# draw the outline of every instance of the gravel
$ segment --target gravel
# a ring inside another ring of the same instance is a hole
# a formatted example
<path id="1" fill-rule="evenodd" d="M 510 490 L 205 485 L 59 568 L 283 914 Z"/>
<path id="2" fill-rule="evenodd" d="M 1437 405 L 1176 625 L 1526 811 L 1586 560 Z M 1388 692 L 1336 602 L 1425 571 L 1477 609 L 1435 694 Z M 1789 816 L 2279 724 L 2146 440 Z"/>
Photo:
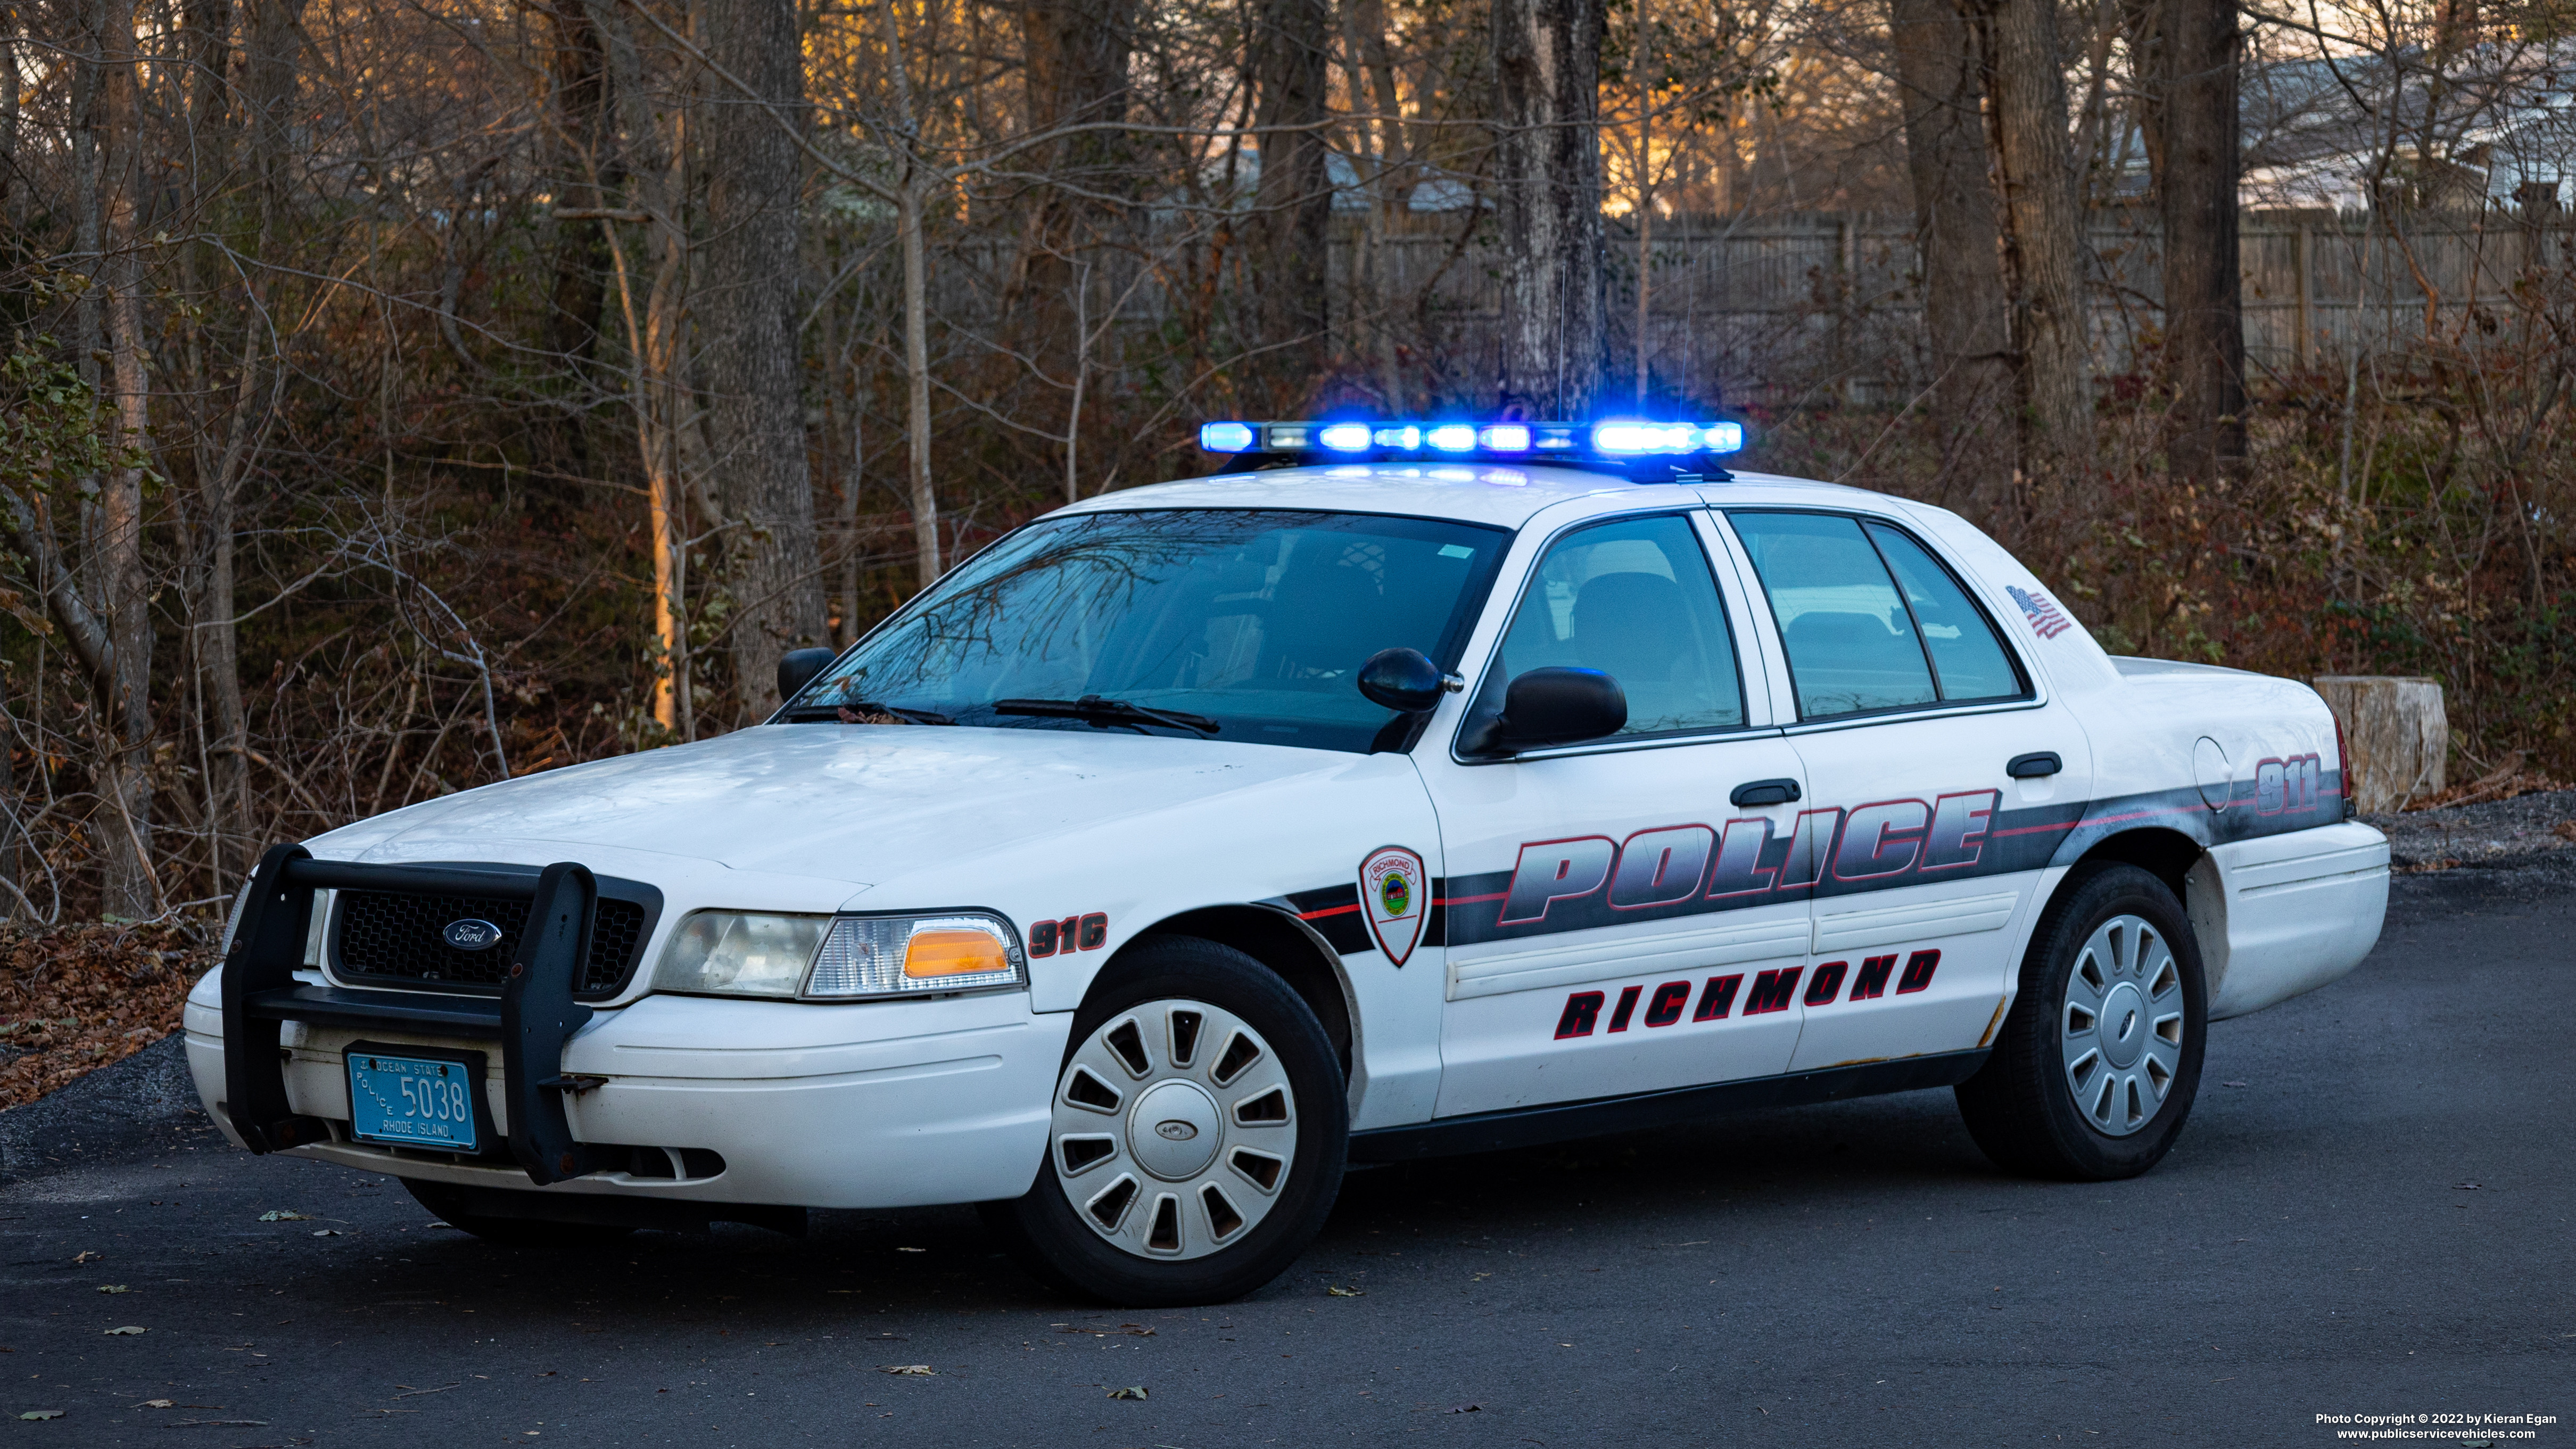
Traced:
<path id="1" fill-rule="evenodd" d="M 2360 818 L 2388 835 L 2393 864 L 2402 869 L 2433 870 L 2498 863 L 2511 859 L 2576 848 L 2576 789 L 2529 793 L 2509 799 L 2392 814 L 2367 815 Z"/>

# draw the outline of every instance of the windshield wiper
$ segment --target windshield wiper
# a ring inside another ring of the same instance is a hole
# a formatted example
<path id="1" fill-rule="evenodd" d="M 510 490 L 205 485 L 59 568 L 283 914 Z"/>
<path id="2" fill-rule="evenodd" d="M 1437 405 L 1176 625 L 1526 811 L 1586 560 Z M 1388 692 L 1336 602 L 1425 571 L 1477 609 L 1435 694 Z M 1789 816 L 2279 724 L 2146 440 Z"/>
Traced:
<path id="1" fill-rule="evenodd" d="M 828 706 L 810 705 L 790 710 L 787 715 L 788 722 L 810 722 L 830 720 L 857 722 L 853 717 L 870 714 L 887 715 L 913 724 L 930 725 L 955 725 L 955 719 L 938 712 L 867 701 L 850 701 Z"/>
<path id="2" fill-rule="evenodd" d="M 1103 725 L 1155 724 L 1192 731 L 1204 737 L 1219 733 L 1220 721 L 1202 715 L 1155 709 L 1094 694 L 1071 700 L 1020 698 L 998 700 L 992 707 L 996 714 L 1072 718 Z"/>

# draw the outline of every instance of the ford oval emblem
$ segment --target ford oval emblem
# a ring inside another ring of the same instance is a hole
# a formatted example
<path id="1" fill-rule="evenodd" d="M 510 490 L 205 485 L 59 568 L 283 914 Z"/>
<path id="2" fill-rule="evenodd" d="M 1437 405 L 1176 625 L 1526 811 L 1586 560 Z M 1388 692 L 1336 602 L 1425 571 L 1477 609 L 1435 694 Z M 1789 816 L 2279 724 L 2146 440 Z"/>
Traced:
<path id="1" fill-rule="evenodd" d="M 1155 1129 L 1158 1135 L 1168 1140 L 1177 1141 L 1187 1141 L 1198 1135 L 1198 1129 L 1190 1122 L 1179 1120 L 1166 1120 L 1157 1124 Z"/>
<path id="2" fill-rule="evenodd" d="M 502 937 L 502 928 L 491 922 L 474 918 L 467 918 L 450 922 L 444 927 L 442 935 L 447 944 L 460 951 L 475 952 L 491 948 L 499 943 Z"/>

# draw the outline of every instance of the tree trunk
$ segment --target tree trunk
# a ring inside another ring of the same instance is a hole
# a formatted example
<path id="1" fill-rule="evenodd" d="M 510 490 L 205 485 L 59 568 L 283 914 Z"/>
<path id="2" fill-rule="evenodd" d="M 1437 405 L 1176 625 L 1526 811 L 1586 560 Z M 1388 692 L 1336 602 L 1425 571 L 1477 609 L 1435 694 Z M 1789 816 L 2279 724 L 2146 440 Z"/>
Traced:
<path id="1" fill-rule="evenodd" d="M 704 32 L 709 60 L 752 94 L 723 93 L 706 121 L 707 236 L 699 251 L 703 284 L 692 312 L 707 332 L 708 421 L 724 512 L 736 522 L 733 617 L 728 640 L 746 723 L 776 707 L 775 665 L 782 651 L 819 642 L 827 633 L 802 409 L 798 246 L 801 157 L 795 134 L 806 125 L 798 15 L 791 0 L 709 0 Z"/>
<path id="2" fill-rule="evenodd" d="M 923 240 L 923 186 L 909 168 L 902 180 L 898 217 L 902 272 L 904 349 L 907 395 L 908 473 L 916 547 L 917 587 L 925 590 L 944 572 L 938 510 L 931 466 L 931 407 L 926 329 L 926 263 Z"/>
<path id="3" fill-rule="evenodd" d="M 2449 735 L 2442 684 L 2429 678 L 2374 676 L 2319 676 L 2311 682 L 2340 723 L 2354 778 L 2342 781 L 2342 790 L 2361 814 L 2395 811 L 2410 801 L 2439 794 L 2444 788 Z"/>
<path id="4" fill-rule="evenodd" d="M 585 5 L 558 4 L 546 11 L 553 36 L 548 55 L 552 84 L 552 118 L 566 173 L 558 197 L 566 208 L 606 208 L 623 183 L 623 155 L 616 143 L 608 66 L 601 35 Z M 611 266 L 606 237 L 598 223 L 559 222 L 555 241 L 553 303 L 545 328 L 547 350 L 567 360 L 589 360 L 605 317 L 606 275 Z M 572 430 L 572 446 L 579 448 L 578 427 Z"/>
<path id="5" fill-rule="evenodd" d="M 1598 135 L 1598 70 L 1606 18 L 1604 0 L 1495 0 L 1493 7 L 1496 219 L 1504 256 L 1497 404 L 1547 419 L 1585 419 L 1595 407 L 1606 365 L 1604 236 L 1600 216 L 1603 180 Z"/>
<path id="6" fill-rule="evenodd" d="M 2008 312 L 2000 260 L 2000 224 L 1987 166 L 1981 74 L 1970 29 L 1949 0 L 1890 0 L 1891 43 L 1903 112 L 1932 384 L 1929 401 L 1946 440 L 1944 479 L 1963 477 L 1983 512 L 2008 488 L 2014 460 Z"/>
<path id="7" fill-rule="evenodd" d="M 2238 236 L 2239 131 L 2237 122 L 2240 36 L 2235 7 L 2226 0 L 2163 0 L 2161 6 L 2162 169 L 2156 180 L 2164 240 L 2165 357 L 2174 399 L 2168 419 L 2167 466 L 2175 479 L 2211 483 L 2242 470 L 2246 451 L 2243 336 Z"/>
<path id="8" fill-rule="evenodd" d="M 1258 343 L 1272 350 L 1265 370 L 1277 378 L 1271 410 L 1289 415 L 1301 409 L 1329 361 L 1328 257 L 1332 194 L 1325 124 L 1330 120 L 1329 63 L 1334 24 L 1330 0 L 1264 0 L 1254 41 L 1253 78 L 1259 94 L 1255 121 L 1261 162 L 1247 247 L 1258 304 Z"/>
<path id="9" fill-rule="evenodd" d="M 21 123 L 20 84 L 0 87 L 0 217 L 14 233 L 24 227 L 26 213 L 26 188 L 20 178 Z M 19 76 L 19 33 L 21 24 L 16 4 L 0 6 L 0 75 Z"/>
<path id="10" fill-rule="evenodd" d="M 1043 133 L 1059 127 L 1116 125 L 1128 118 L 1135 0 L 1024 0 L 1021 11 L 1025 56 L 1025 96 L 1031 133 Z M 1045 186 L 1034 189 L 1032 222 L 1022 242 L 1025 292 L 1036 299 L 1041 317 L 1061 323 L 1061 299 L 1073 280 L 1072 255 L 1085 245 L 1104 208 L 1099 196 L 1120 189 L 1129 151 L 1118 131 L 1084 129 L 1033 152 L 1027 163 L 1053 180 L 1086 194 L 1066 194 Z"/>
<path id="11" fill-rule="evenodd" d="M 151 655 L 154 636 L 143 553 L 143 477 L 140 468 L 112 468 L 101 481 L 95 564 L 107 608 L 112 652 L 111 694 L 98 713 L 112 743 L 102 786 L 108 802 L 95 823 L 107 865 L 103 906 L 109 914 L 138 918 L 159 914 L 160 894 L 151 859 Z M 101 91 L 106 149 L 105 254 L 101 268 L 117 421 L 124 446 L 146 447 L 149 419 L 137 210 L 140 200 L 142 142 L 135 62 L 132 0 L 112 0 L 106 10 Z"/>
<path id="12" fill-rule="evenodd" d="M 2016 390 L 2021 419 L 2021 466 L 2026 479 L 2069 481 L 2091 467 L 2094 448 L 2092 366 L 2083 300 L 2085 251 L 2067 123 L 2067 105 L 2053 0 L 1964 0 L 1976 30 L 1987 95 L 1988 139 L 2005 229 L 2004 272 L 2011 304 Z"/>

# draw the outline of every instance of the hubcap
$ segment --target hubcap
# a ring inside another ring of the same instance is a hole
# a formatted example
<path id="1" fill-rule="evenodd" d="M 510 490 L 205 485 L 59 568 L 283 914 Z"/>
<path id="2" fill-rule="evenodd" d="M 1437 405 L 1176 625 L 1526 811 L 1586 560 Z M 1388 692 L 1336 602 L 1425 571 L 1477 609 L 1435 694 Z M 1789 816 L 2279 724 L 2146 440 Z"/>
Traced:
<path id="1" fill-rule="evenodd" d="M 1272 1210 L 1294 1158 L 1298 1131 L 1294 1097 L 1284 1068 L 1265 1041 L 1237 1016 L 1203 1002 L 1170 999 L 1140 1005 L 1103 1024 L 1076 1048 L 1060 1080 L 1052 1109 L 1051 1146 L 1056 1178 L 1077 1215 L 1102 1237 L 1138 1257 L 1187 1260 L 1238 1242 Z"/>
<path id="2" fill-rule="evenodd" d="M 2078 1110 L 2096 1130 L 2113 1137 L 2130 1136 L 2154 1117 L 2177 1079 L 2184 1041 L 2184 1001 L 2179 966 L 2161 932 L 2140 917 L 2123 914 L 2101 923 L 2078 952 L 2068 982 L 2060 1033 L 2067 1081 Z"/>

